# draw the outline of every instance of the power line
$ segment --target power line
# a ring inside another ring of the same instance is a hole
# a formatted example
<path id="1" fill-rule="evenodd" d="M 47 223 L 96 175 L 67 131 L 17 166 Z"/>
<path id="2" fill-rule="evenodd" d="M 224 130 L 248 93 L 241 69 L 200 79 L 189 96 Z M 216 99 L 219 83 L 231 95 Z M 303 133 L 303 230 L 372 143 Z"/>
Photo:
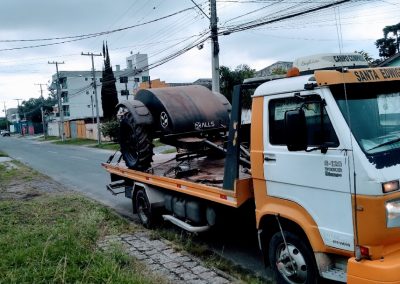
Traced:
<path id="1" fill-rule="evenodd" d="M 350 2 L 350 0 L 343 0 L 313 8 L 306 10 L 285 15 L 274 19 L 262 21 L 256 22 L 258 21 L 251 21 L 247 23 L 231 27 L 226 28 L 224 31 L 220 31 L 219 34 L 228 34 L 232 33 L 246 30 L 251 29 L 265 25 L 285 20 L 311 13 L 324 9 L 325 9 L 339 5 L 348 2 Z"/>
<path id="2" fill-rule="evenodd" d="M 211 19 L 203 10 L 195 1 L 191 0 L 190 1 L 205 15 L 210 21 Z"/>
<path id="3" fill-rule="evenodd" d="M 0 40 L 0 42 L 22 42 L 43 41 L 61 40 L 68 39 L 87 38 L 96 37 L 102 35 L 109 34 L 133 28 L 146 25 L 152 23 L 160 21 L 188 11 L 194 9 L 194 7 L 190 7 L 173 13 L 159 18 L 155 19 L 142 23 L 112 30 L 93 33 L 84 34 L 72 36 L 58 37 L 49 38 L 27 39 L 5 40 Z"/>

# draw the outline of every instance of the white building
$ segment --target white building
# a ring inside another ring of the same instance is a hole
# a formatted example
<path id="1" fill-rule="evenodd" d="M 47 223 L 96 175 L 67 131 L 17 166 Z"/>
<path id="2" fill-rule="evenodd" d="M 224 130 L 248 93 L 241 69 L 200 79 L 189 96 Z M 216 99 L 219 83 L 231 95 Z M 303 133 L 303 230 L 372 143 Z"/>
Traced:
<path id="1" fill-rule="evenodd" d="M 285 71 L 285 72 L 293 66 L 293 62 L 279 61 L 276 62 L 269 66 L 256 72 L 255 77 L 264 77 L 272 75 L 277 71 Z"/>
<path id="2" fill-rule="evenodd" d="M 85 119 L 89 118 L 96 117 L 95 91 L 93 87 L 93 80 L 92 71 L 59 71 L 61 97 L 65 120 Z M 133 100 L 133 93 L 140 83 L 149 79 L 149 71 L 142 71 L 148 65 L 147 54 L 133 54 L 126 59 L 128 68 L 121 70 L 118 64 L 114 71 L 114 76 L 116 80 L 116 87 L 119 101 L 128 100 Z M 102 71 L 95 71 L 97 90 L 97 96 L 99 108 L 99 116 L 102 117 L 103 115 L 101 99 L 101 85 Z M 56 89 L 55 83 L 57 79 L 57 74 L 52 75 L 52 88 Z M 120 83 L 120 77 L 128 77 L 128 83 Z M 123 95 L 125 90 L 129 90 L 129 96 Z M 58 111 L 58 106 L 56 105 L 57 118 L 59 116 Z"/>
<path id="3" fill-rule="evenodd" d="M 10 108 L 8 109 L 7 110 L 6 116 L 7 120 L 11 123 L 17 123 L 21 120 L 20 119 L 18 112 L 18 109 L 16 108 Z"/>

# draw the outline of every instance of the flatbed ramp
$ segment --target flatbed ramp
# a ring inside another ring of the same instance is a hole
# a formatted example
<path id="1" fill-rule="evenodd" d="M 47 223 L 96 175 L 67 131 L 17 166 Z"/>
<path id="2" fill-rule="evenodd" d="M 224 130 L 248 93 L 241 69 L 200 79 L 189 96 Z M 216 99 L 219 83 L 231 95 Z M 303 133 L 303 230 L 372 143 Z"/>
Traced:
<path id="1" fill-rule="evenodd" d="M 111 174 L 133 181 L 154 186 L 158 188 L 177 192 L 237 208 L 242 205 L 245 201 L 253 197 L 252 182 L 251 175 L 241 172 L 239 179 L 235 180 L 234 190 L 226 190 L 222 188 L 223 176 L 224 159 L 211 159 L 205 158 L 195 159 L 191 161 L 191 167 L 197 171 L 189 175 L 176 178 L 177 173 L 174 168 L 177 162 L 167 158 L 175 156 L 161 154 L 154 157 L 156 161 L 152 165 L 150 172 L 145 172 L 129 169 L 125 166 L 123 162 L 117 163 L 102 163 L 102 166 Z"/>

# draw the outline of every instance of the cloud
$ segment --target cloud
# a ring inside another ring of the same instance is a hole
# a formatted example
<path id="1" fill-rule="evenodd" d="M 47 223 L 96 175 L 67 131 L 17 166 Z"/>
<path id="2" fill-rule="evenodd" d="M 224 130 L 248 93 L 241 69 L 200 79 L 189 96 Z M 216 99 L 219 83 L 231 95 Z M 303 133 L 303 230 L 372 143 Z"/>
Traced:
<path id="1" fill-rule="evenodd" d="M 382 36 L 382 28 L 386 25 L 395 24 L 400 6 L 378 1 L 355 1 L 339 10 L 329 9 L 314 14 L 270 25 L 253 30 L 220 37 L 220 64 L 233 68 L 241 64 L 246 64 L 255 69 L 259 70 L 277 61 L 292 61 L 297 57 L 309 55 L 315 53 L 339 52 L 337 30 L 339 14 L 343 40 L 343 51 L 365 50 L 373 56 L 377 56 L 374 40 Z M 10 104 L 17 103 L 11 99 L 22 97 L 27 98 L 38 94 L 33 84 L 47 82 L 55 72 L 55 66 L 46 64 L 48 60 L 66 61 L 59 70 L 90 70 L 91 64 L 89 57 L 80 56 L 81 52 L 101 52 L 102 40 L 108 40 L 112 66 L 119 65 L 125 69 L 125 58 L 132 52 L 148 53 L 149 63 L 153 63 L 187 45 L 196 38 L 188 38 L 197 35 L 210 27 L 208 21 L 201 12 L 192 10 L 160 22 L 97 38 L 48 47 L 0 52 L 0 100 L 8 100 Z M 172 0 L 121 0 L 117 1 L 77 0 L 60 1 L 50 0 L 14 0 L 0 2 L 0 14 L 1 22 L 0 31 L 1 39 L 24 39 L 76 35 L 113 29 L 145 22 L 193 6 L 192 1 Z M 171 82 L 191 82 L 201 77 L 211 77 L 211 56 L 210 45 L 207 41 L 202 50 L 194 49 L 180 57 L 150 71 L 151 77 Z M 224 25 L 227 20 L 252 11 L 268 4 L 240 2 L 218 2 L 219 25 Z M 282 8 L 279 3 L 236 20 L 241 21 L 254 19 L 263 14 L 267 15 Z M 34 42 L 0 43 L 0 48 L 12 47 L 35 44 Z M 102 58 L 95 58 L 95 70 L 102 70 Z M 208 1 L 197 1 L 207 13 Z"/>

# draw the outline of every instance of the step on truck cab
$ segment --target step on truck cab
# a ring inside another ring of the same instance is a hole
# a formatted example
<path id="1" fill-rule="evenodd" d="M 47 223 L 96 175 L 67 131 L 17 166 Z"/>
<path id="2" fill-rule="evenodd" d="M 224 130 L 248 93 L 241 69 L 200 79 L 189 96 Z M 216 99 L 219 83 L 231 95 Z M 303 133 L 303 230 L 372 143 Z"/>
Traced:
<path id="1" fill-rule="evenodd" d="M 280 283 L 316 283 L 322 278 L 351 283 L 400 283 L 400 68 L 368 68 L 364 59 L 356 54 L 326 54 L 297 60 L 295 65 L 299 69 L 290 72 L 289 77 L 267 81 L 257 87 L 252 98 L 252 112 L 249 139 L 243 138 L 246 132 L 240 118 L 240 99 L 243 91 L 256 85 L 256 80 L 249 80 L 234 90 L 228 133 L 224 142 L 209 141 L 209 136 L 197 137 L 198 147 L 205 151 L 191 159 L 190 166 L 184 165 L 174 157 L 170 161 L 153 162 L 152 167 L 145 171 L 127 168 L 121 163 L 107 163 L 103 165 L 111 174 L 114 181 L 119 180 L 127 197 L 132 198 L 136 212 L 144 223 L 158 207 L 163 209 L 164 219 L 192 232 L 200 232 L 208 229 L 216 223 L 221 207 L 240 208 L 246 202 L 254 203 L 260 248 Z M 209 149 L 224 155 L 218 160 L 208 153 Z"/>

